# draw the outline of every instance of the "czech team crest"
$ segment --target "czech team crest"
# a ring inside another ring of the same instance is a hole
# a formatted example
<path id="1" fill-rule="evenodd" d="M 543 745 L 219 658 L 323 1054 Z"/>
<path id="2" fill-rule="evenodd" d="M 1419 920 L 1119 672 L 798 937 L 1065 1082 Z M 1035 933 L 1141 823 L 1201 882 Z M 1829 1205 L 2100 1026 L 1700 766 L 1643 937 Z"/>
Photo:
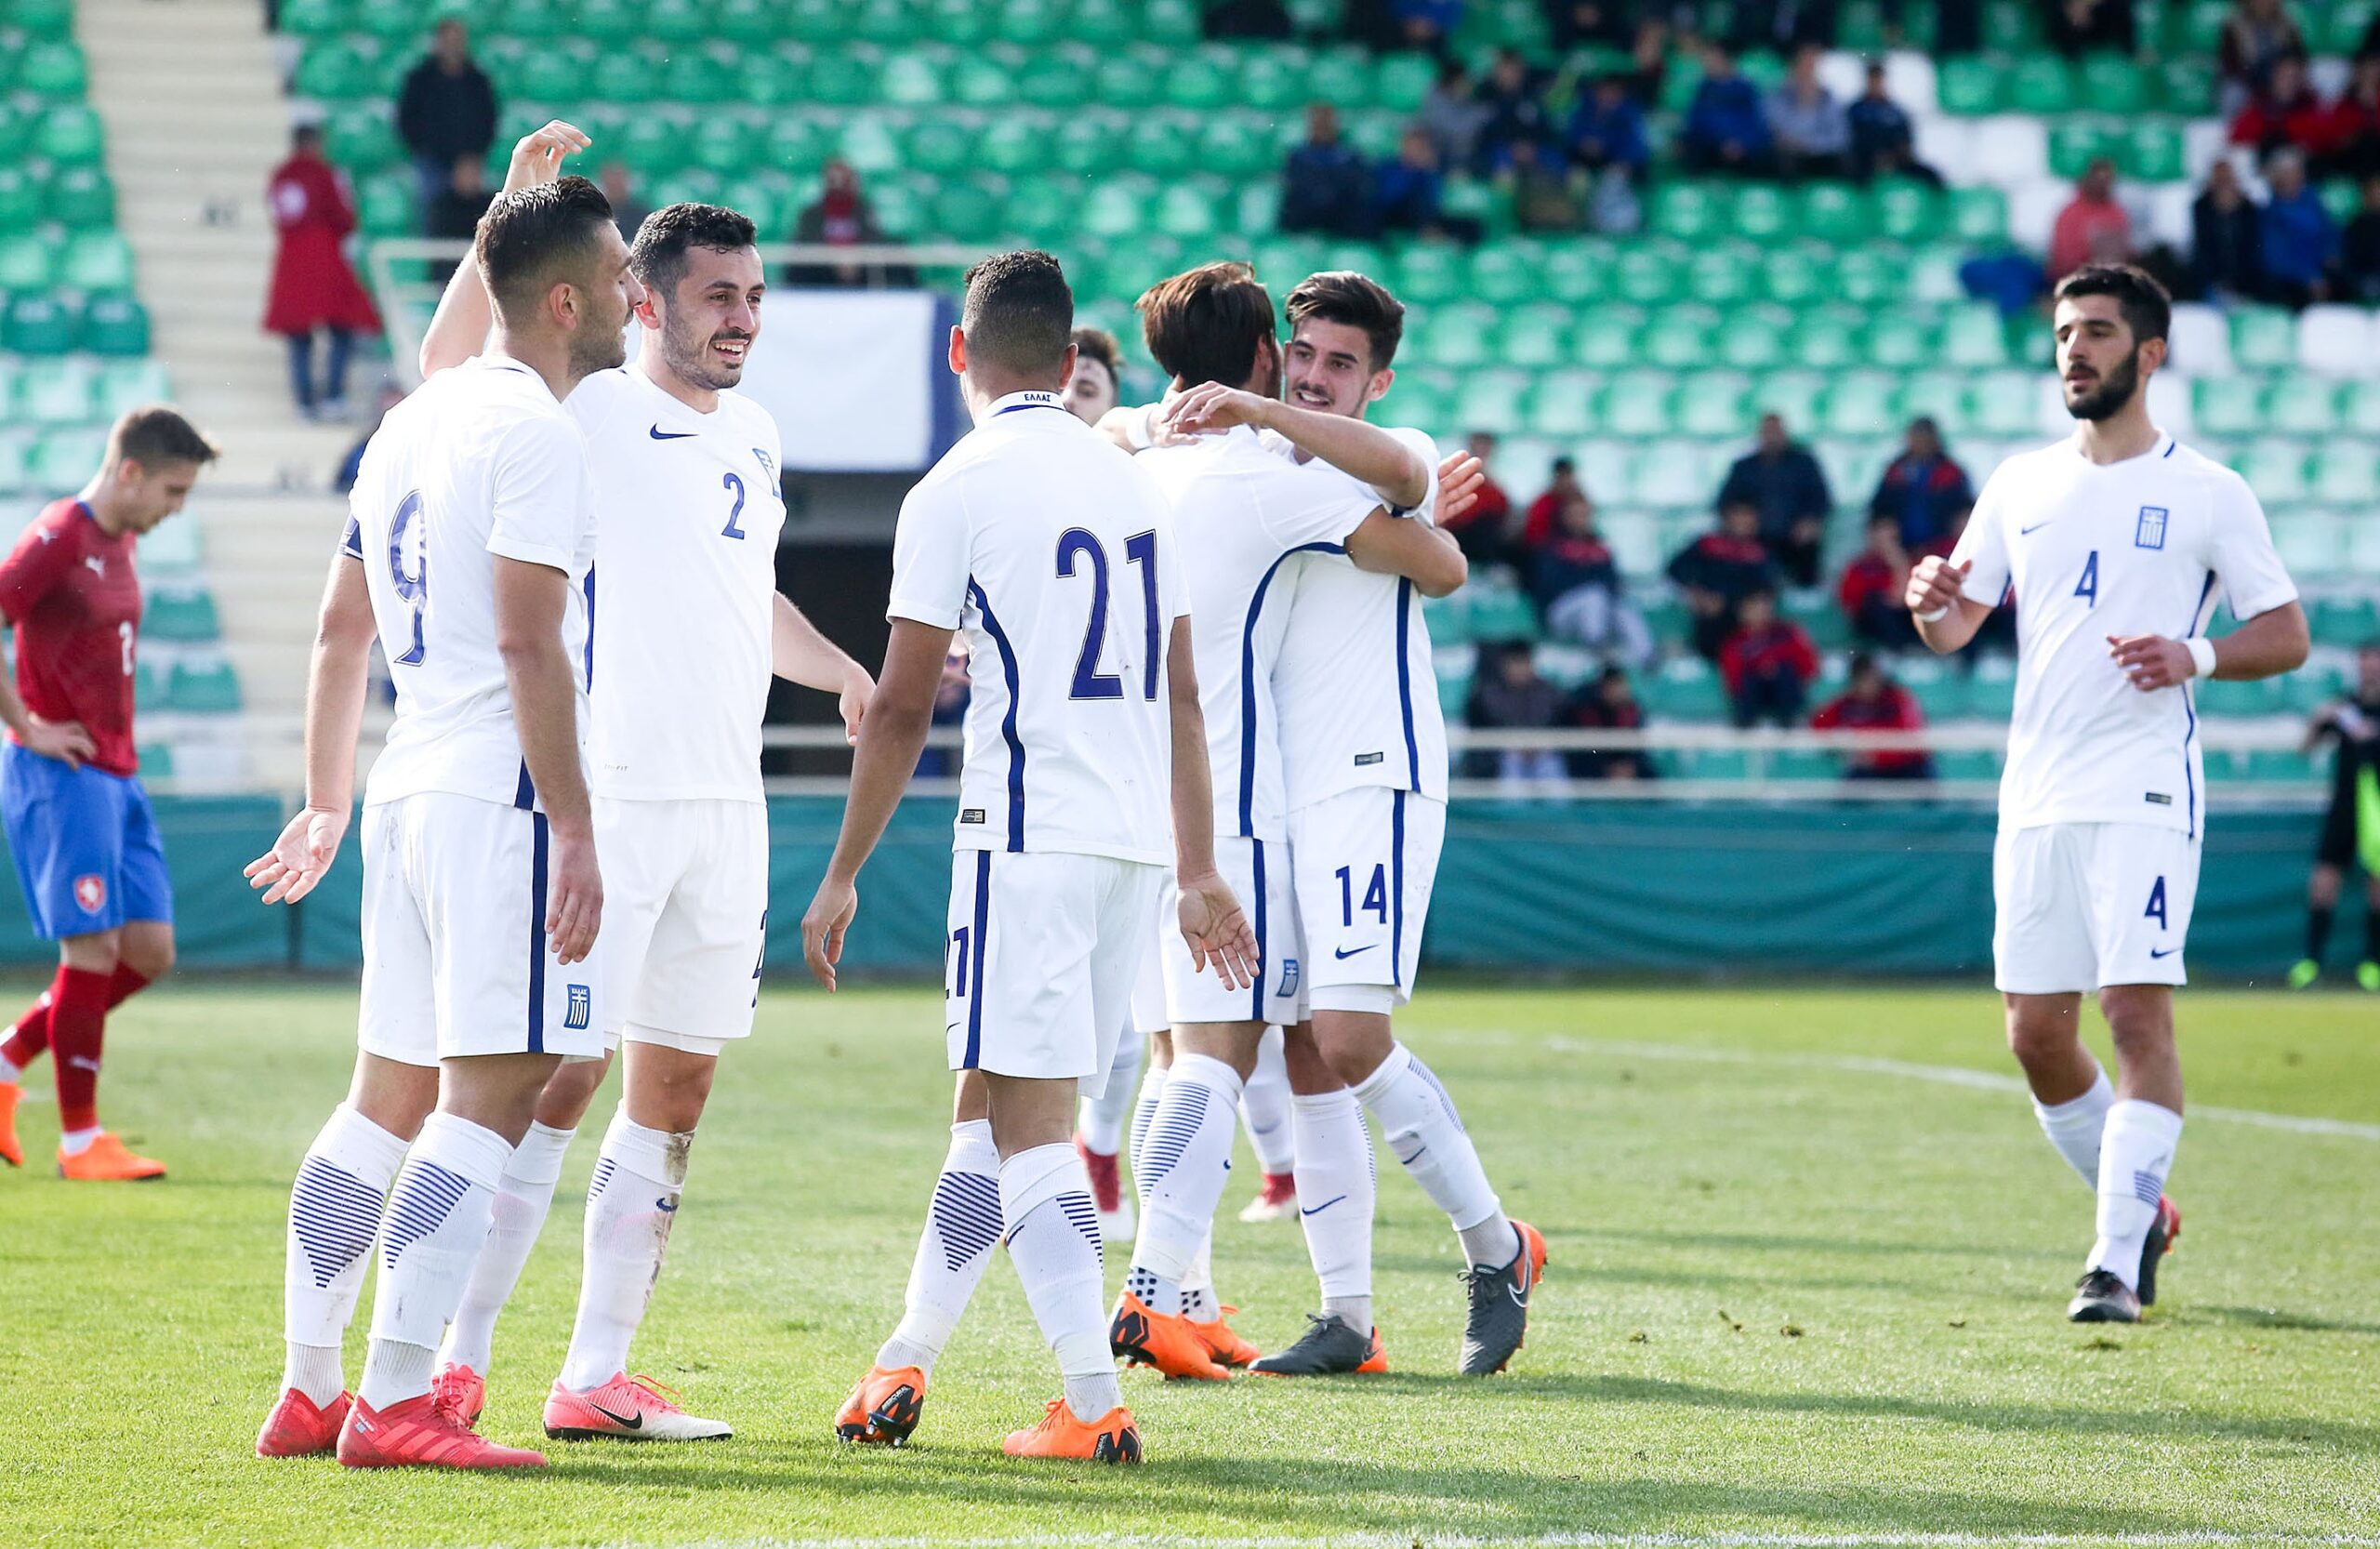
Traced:
<path id="1" fill-rule="evenodd" d="M 2135 533 L 2135 547 L 2149 549 L 2163 549 L 2164 543 L 2169 512 L 2165 507 L 2144 506 L 2139 509 Z"/>
<path id="2" fill-rule="evenodd" d="M 106 879 L 97 874 L 87 874 L 76 878 L 73 884 L 73 895 L 78 907 L 87 913 L 98 914 L 105 906 L 108 894 Z"/>

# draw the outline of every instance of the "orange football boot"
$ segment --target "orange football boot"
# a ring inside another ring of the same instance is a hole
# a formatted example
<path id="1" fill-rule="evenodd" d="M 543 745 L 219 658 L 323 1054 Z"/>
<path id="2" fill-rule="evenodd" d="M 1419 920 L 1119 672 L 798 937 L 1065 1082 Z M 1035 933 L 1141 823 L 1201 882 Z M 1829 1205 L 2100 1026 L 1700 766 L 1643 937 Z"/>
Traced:
<path id="1" fill-rule="evenodd" d="M 896 1369 L 875 1367 L 856 1384 L 835 1419 L 835 1431 L 840 1441 L 903 1447 L 919 1423 L 928 1385 L 924 1372 L 913 1366 Z"/>
<path id="2" fill-rule="evenodd" d="M 1188 1319 L 1189 1327 L 1217 1364 L 1229 1368 L 1244 1368 L 1261 1357 L 1262 1352 L 1230 1327 L 1227 1320 L 1239 1310 L 1235 1306 L 1222 1305 L 1215 1318 L 1206 1321 Z"/>
<path id="3" fill-rule="evenodd" d="M 484 1409 L 486 1387 L 483 1376 L 465 1365 L 450 1364 L 440 1368 L 432 1378 L 430 1393 L 438 1404 L 468 1428 L 474 1428 Z"/>
<path id="4" fill-rule="evenodd" d="M 1383 1342 L 1376 1327 L 1370 1332 L 1366 1359 L 1355 1369 L 1357 1374 L 1384 1374 L 1390 1371 Z"/>
<path id="5" fill-rule="evenodd" d="M 545 1466 L 547 1460 L 540 1452 L 500 1446 L 474 1434 L 452 1412 L 441 1407 L 432 1394 L 425 1393 L 376 1410 L 359 1397 L 353 1401 L 338 1437 L 337 1452 L 339 1463 L 350 1468 L 429 1466 L 467 1470 L 487 1470 Z"/>
<path id="6" fill-rule="evenodd" d="M 57 1158 L 60 1177 L 72 1181 L 146 1181 L 164 1177 L 166 1171 L 164 1163 L 132 1153 L 113 1132 L 102 1132 L 81 1153 L 70 1156 L 61 1148 Z"/>
<path id="7" fill-rule="evenodd" d="M 335 1451 L 352 1397 L 344 1392 L 328 1405 L 319 1408 L 300 1391 L 294 1388 L 286 1390 L 267 1418 L 259 1433 L 254 1451 L 261 1459 L 313 1456 Z"/>
<path id="8" fill-rule="evenodd" d="M 1130 1410 L 1119 1405 L 1091 1424 L 1075 1419 L 1063 1398 L 1049 1401 L 1043 1420 L 1030 1428 L 1011 1432 L 1004 1440 L 1003 1451 L 1011 1457 L 1041 1457 L 1084 1460 L 1111 1464 L 1140 1464 L 1144 1460 L 1141 1434 Z"/>
<path id="9" fill-rule="evenodd" d="M 1181 1315 L 1157 1315 L 1139 1298 L 1128 1291 L 1123 1294 L 1111 1321 L 1109 1336 L 1112 1353 L 1138 1364 L 1154 1367 L 1170 1380 L 1224 1381 L 1232 1375 L 1228 1368 L 1219 1364 L 1188 1319 Z"/>
<path id="10" fill-rule="evenodd" d="M 23 1159 L 22 1151 L 16 1133 L 15 1113 L 22 1095 L 22 1086 L 14 1082 L 0 1082 L 0 1159 L 14 1167 L 21 1167 Z"/>

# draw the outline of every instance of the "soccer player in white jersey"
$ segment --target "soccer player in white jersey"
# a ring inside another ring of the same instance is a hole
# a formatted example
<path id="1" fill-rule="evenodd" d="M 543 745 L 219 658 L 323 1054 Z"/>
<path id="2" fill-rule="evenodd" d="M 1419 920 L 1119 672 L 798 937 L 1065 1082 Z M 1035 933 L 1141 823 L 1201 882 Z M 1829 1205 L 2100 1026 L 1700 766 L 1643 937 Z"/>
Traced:
<path id="1" fill-rule="evenodd" d="M 310 1147 L 289 1209 L 284 1390 L 256 1444 L 266 1457 L 335 1451 L 348 1466 L 540 1467 L 543 1456 L 482 1439 L 431 1395 L 432 1361 L 490 1223 L 490 1200 L 559 1061 L 600 1054 L 606 986 L 593 950 L 604 902 L 580 739 L 588 626 L 584 584 L 595 555 L 596 509 L 585 440 L 562 403 L 587 376 L 619 365 L 628 310 L 642 298 L 607 202 L 584 178 L 498 197 L 477 229 L 475 264 L 494 300 L 496 325 L 484 353 L 430 382 L 390 412 L 366 450 L 324 602 L 307 696 L 307 804 L 247 873 L 269 903 L 302 899 L 332 863 L 347 826 L 370 647 L 377 634 L 397 689 L 396 715 L 364 794 L 360 1056 L 350 1094 Z M 369 1352 L 353 1401 L 344 1393 L 339 1348 L 377 1235 L 379 1276 Z"/>
<path id="2" fill-rule="evenodd" d="M 853 730 L 872 680 L 775 591 L 774 553 L 783 519 L 778 429 L 765 409 L 734 391 L 759 332 L 764 281 L 751 221 L 720 206 L 680 203 L 648 216 L 629 253 L 643 296 L 638 360 L 586 378 L 565 404 L 588 439 L 600 505 L 590 682 L 593 811 L 609 888 L 605 1045 L 626 1048 L 623 1099 L 605 1133 L 585 1213 L 582 1292 L 569 1353 L 545 1406 L 544 1426 L 554 1438 L 713 1439 L 732 1434 L 724 1423 L 689 1415 L 626 1366 L 680 1207 L 691 1146 L 721 1051 L 752 1031 L 767 904 L 768 835 L 760 772 L 760 735 L 771 673 L 839 695 Z M 496 1196 L 493 1226 L 443 1351 L 434 1386 L 449 1408 L 472 1422 L 483 1410 L 494 1328 L 546 1220 L 566 1150 L 610 1066 L 608 1057 L 557 1071 Z M 458 271 L 421 346 L 425 377 L 456 364 L 486 331 L 487 292 L 469 271 Z M 556 122 L 522 140 L 511 177 L 531 185 L 556 177 L 561 154 L 587 144 L 574 127 Z"/>
<path id="3" fill-rule="evenodd" d="M 1457 1369 L 1468 1376 L 1501 1370 L 1520 1344 L 1546 1254 L 1541 1235 L 1505 1215 L 1449 1096 L 1432 1071 L 1394 1036 L 1391 1013 L 1410 997 L 1446 818 L 1448 756 L 1417 580 L 1360 566 L 1350 553 L 1309 552 L 1297 557 L 1296 595 L 1273 675 L 1311 1024 L 1288 1035 L 1301 1218 L 1322 1287 L 1323 1308 L 1298 1343 L 1254 1364 L 1257 1372 L 1305 1376 L 1356 1370 L 1378 1357 L 1370 1319 L 1370 1235 L 1375 1189 L 1362 1111 L 1378 1120 L 1396 1159 L 1456 1228 L 1466 1261 L 1469 1310 Z M 1320 413 L 1358 418 L 1388 390 L 1405 309 L 1383 288 L 1362 275 L 1336 271 L 1308 277 L 1286 299 L 1292 336 L 1286 353 L 1287 402 Z M 1400 430 L 1386 466 L 1330 475 L 1368 487 L 1395 513 L 1430 511 L 1438 469 L 1427 435 Z M 1178 412 L 1184 429 L 1228 422 L 1240 411 L 1223 395 Z M 1457 583 L 1464 572 L 1452 538 L 1429 526 L 1425 536 L 1449 551 Z M 1287 442 L 1274 443 L 1284 456 L 1304 455 Z"/>
<path id="4" fill-rule="evenodd" d="M 973 268 L 949 357 L 977 426 L 907 496 L 896 532 L 886 661 L 859 738 L 842 833 L 801 928 L 811 971 L 829 988 L 857 903 L 854 882 L 914 771 L 953 631 L 967 629 L 972 683 L 948 917 L 946 1034 L 950 1067 L 965 1073 L 952 1152 L 992 1153 L 938 1183 L 893 1358 L 940 1276 L 976 1278 L 994 1238 L 1003 1238 L 1065 1383 L 1038 1424 L 1009 1434 L 1008 1454 L 1138 1463 L 1142 1438 L 1122 1397 L 1105 1338 L 1100 1248 L 1087 1173 L 1071 1140 L 1079 1082 L 1104 1078 L 1170 858 L 1176 867 L 1179 920 L 1194 959 L 1244 990 L 1255 972 L 1255 937 L 1214 862 L 1210 789 L 1187 609 L 1169 513 L 1147 475 L 1060 404 L 1074 357 L 1071 295 L 1056 261 L 1042 252 L 997 255 Z M 845 1439 L 900 1442 L 914 1429 L 927 1383 L 922 1362 L 889 1369 L 882 1351 L 837 1423 Z"/>
<path id="5" fill-rule="evenodd" d="M 1989 478 L 1954 552 L 1920 562 L 1906 592 L 1924 642 L 1938 653 L 1963 648 L 2005 595 L 2016 605 L 2018 678 L 1995 844 L 1995 964 L 2008 1036 L 2047 1138 L 2096 1194 L 2096 1235 L 2068 1315 L 2072 1320 L 2135 1322 L 2156 1293 L 2156 1265 L 2179 1226 L 2164 1188 L 2183 1126 L 2183 1085 L 2174 1030 L 2172 987 L 2185 983 L 2184 952 L 2197 886 L 2206 805 L 2191 681 L 2264 679 L 2296 669 L 2308 655 L 2307 625 L 2255 496 L 2237 473 L 2178 444 L 2150 420 L 2146 387 L 2166 358 L 2171 303 L 2159 282 L 2134 267 L 2090 264 L 2059 283 L 2053 319 L 2065 402 L 2078 427 L 2069 440 L 2005 460 Z M 2096 990 L 2119 1062 L 2114 1084 L 2080 1039 L 2080 998 Z M 2227 602 L 2241 627 L 2218 642 L 2203 633 L 2217 602 Z"/>

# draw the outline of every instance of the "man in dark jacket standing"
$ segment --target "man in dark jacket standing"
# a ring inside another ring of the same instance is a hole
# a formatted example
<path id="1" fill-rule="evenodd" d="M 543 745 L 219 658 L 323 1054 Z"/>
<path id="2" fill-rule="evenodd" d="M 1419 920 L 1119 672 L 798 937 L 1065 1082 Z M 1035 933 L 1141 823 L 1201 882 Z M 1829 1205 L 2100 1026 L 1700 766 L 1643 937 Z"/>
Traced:
<path id="1" fill-rule="evenodd" d="M 1740 501 L 1758 508 L 1761 536 L 1792 585 L 1805 587 L 1817 584 L 1825 527 L 1832 498 L 1823 471 L 1810 451 L 1792 441 L 1779 417 L 1772 411 L 1760 418 L 1757 448 L 1734 463 L 1715 502 L 1722 510 Z"/>
<path id="2" fill-rule="evenodd" d="M 492 82 L 470 57 L 464 24 L 451 16 L 436 24 L 431 51 L 408 73 L 401 87 L 396 118 L 397 129 L 412 158 L 416 174 L 420 212 L 426 224 L 434 203 L 454 185 L 456 161 L 466 156 L 483 158 L 494 141 L 499 109 Z"/>

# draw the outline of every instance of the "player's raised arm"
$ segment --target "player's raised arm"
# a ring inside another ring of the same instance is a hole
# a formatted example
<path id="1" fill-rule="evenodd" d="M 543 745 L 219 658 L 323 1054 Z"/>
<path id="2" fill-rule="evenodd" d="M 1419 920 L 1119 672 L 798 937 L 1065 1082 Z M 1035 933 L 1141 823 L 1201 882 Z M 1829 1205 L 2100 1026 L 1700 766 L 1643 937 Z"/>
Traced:
<path id="1" fill-rule="evenodd" d="M 1992 611 L 1990 606 L 1967 598 L 1963 589 L 1972 570 L 1972 561 L 1955 563 L 1940 555 L 1928 555 L 1912 569 L 1905 593 L 1905 604 L 1911 609 L 1917 632 L 1927 646 L 1937 654 L 1950 654 L 1967 645 Z"/>
<path id="2" fill-rule="evenodd" d="M 416 360 L 424 379 L 479 353 L 494 323 L 493 310 L 476 263 L 467 259 L 456 266 L 426 332 Z M 502 192 L 509 193 L 559 179 L 564 158 L 591 146 L 588 136 L 569 124 L 557 119 L 524 137 L 514 146 Z"/>
<path id="3" fill-rule="evenodd" d="M 1186 616 L 1173 619 L 1168 649 L 1171 749 L 1171 799 L 1179 899 L 1178 921 L 1197 969 L 1211 966 L 1229 989 L 1253 985 L 1262 970 L 1257 939 L 1239 901 L 1217 870 L 1213 842 L 1213 799 L 1208 746 L 1194 659 L 1191 622 Z"/>
<path id="4" fill-rule="evenodd" d="M 567 573 L 549 565 L 498 554 L 494 557 L 496 643 L 504 667 L 523 761 L 549 824 L 553 841 L 548 919 L 544 921 L 559 962 L 567 964 L 586 959 L 600 929 L 602 892 L 592 828 L 591 805 L 580 760 L 576 719 L 577 681 L 561 634 L 572 589 Z"/>
<path id="5" fill-rule="evenodd" d="M 932 723 L 933 703 L 954 629 L 893 616 L 882 669 L 859 727 L 849 796 L 835 851 L 801 924 L 805 959 L 814 977 L 830 991 L 837 987 L 836 966 L 856 909 L 855 878 L 879 841 L 915 770 Z"/>
<path id="6" fill-rule="evenodd" d="M 1210 383 L 1185 392 L 1161 411 L 1159 421 L 1180 432 L 1197 433 L 1241 425 L 1271 430 L 1310 456 L 1329 463 L 1377 490 L 1384 500 L 1403 510 L 1417 508 L 1429 497 L 1432 470 L 1427 461 L 1410 446 L 1387 430 L 1358 418 L 1311 410 L 1245 391 Z"/>
<path id="7" fill-rule="evenodd" d="M 1467 561 L 1452 535 L 1433 524 L 1392 516 L 1385 508 L 1376 509 L 1344 541 L 1349 559 L 1360 569 L 1410 578 L 1425 597 L 1445 597 L 1462 586 L 1467 578 Z"/>
<path id="8" fill-rule="evenodd" d="M 780 593 L 773 596 L 772 634 L 773 675 L 839 696 L 839 711 L 845 722 L 848 741 L 856 744 L 866 708 L 875 687 L 874 680 L 857 662 L 821 633 L 792 602 Z"/>
<path id="9" fill-rule="evenodd" d="M 310 894 L 330 868 L 348 826 L 353 796 L 355 758 L 368 685 L 368 664 L 376 629 L 363 565 L 352 548 L 344 546 L 334 557 L 323 599 L 309 669 L 305 719 L 306 793 L 304 807 L 289 820 L 271 850 L 244 869 L 253 888 L 263 889 L 262 903 L 296 903 Z"/>

